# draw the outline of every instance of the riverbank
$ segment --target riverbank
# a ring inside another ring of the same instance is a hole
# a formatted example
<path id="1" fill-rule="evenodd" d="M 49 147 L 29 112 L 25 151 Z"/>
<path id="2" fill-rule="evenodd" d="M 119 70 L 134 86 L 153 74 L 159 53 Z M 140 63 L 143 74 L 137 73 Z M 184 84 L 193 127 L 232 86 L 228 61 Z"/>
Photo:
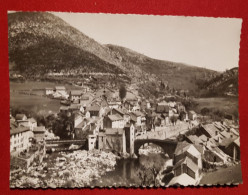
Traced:
<path id="1" fill-rule="evenodd" d="M 83 187 L 90 187 L 91 181 L 99 178 L 107 172 L 114 170 L 116 163 L 116 158 L 117 158 L 114 154 L 106 152 L 95 150 L 89 151 L 81 150 L 70 152 L 64 153 L 66 152 L 53 153 L 49 155 L 44 160 L 42 164 L 34 164 L 26 170 L 15 173 L 10 176 L 10 187 L 13 188 L 60 188 Z"/>

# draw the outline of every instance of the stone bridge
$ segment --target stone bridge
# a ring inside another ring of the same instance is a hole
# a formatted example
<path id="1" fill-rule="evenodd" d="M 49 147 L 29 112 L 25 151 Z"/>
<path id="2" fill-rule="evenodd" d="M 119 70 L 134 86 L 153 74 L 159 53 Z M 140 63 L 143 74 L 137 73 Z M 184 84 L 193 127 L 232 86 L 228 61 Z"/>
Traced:
<path id="1" fill-rule="evenodd" d="M 138 157 L 139 155 L 139 151 L 140 147 L 144 145 L 145 144 L 153 143 L 154 144 L 161 147 L 163 149 L 164 153 L 169 155 L 170 158 L 173 158 L 173 155 L 175 151 L 177 145 L 177 141 L 169 139 L 162 140 L 158 139 L 138 139 L 134 141 L 134 152 Z"/>

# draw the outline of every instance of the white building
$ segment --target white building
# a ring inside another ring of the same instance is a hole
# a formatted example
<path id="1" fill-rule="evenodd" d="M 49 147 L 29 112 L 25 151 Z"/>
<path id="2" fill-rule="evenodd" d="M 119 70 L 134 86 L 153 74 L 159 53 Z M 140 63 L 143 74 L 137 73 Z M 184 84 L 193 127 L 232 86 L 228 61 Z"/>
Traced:
<path id="1" fill-rule="evenodd" d="M 12 126 L 11 130 L 10 128 L 10 152 L 13 154 L 18 154 L 22 151 L 29 148 L 31 146 L 30 139 L 31 138 L 33 137 L 33 132 L 27 127 L 15 127 Z"/>
<path id="2" fill-rule="evenodd" d="M 54 89 L 49 87 L 48 87 L 46 88 L 45 89 L 45 95 L 50 95 L 54 93 Z"/>

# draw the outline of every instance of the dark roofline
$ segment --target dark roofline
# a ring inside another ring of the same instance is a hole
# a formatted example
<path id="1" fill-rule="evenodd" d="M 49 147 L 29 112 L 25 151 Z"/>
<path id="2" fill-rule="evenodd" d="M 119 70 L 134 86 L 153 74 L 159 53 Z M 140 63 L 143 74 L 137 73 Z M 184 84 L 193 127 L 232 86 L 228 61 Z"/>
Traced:
<path id="1" fill-rule="evenodd" d="M 20 133 L 27 132 L 25 131 L 29 131 L 31 130 L 27 127 L 19 127 L 15 129 L 11 129 L 10 131 L 10 135 L 14 135 Z"/>

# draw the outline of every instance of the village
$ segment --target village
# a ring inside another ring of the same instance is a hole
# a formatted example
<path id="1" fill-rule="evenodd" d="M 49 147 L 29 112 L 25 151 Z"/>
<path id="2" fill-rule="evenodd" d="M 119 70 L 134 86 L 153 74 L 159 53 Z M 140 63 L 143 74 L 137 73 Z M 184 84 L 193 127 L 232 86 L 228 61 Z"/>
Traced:
<path id="1" fill-rule="evenodd" d="M 49 98 L 55 98 L 60 99 L 60 108 L 56 114 L 58 121 L 68 120 L 66 125 L 62 127 L 63 132 L 59 132 L 45 126 L 38 126 L 36 118 L 30 118 L 23 113 L 19 113 L 14 116 L 10 113 L 10 138 L 11 172 L 10 177 L 11 187 L 22 187 L 23 183 L 27 182 L 27 175 L 25 181 L 20 175 L 25 170 L 32 175 L 29 179 L 33 186 L 40 187 L 63 187 L 61 180 L 67 173 L 75 182 L 77 187 L 90 185 L 91 178 L 100 177 L 109 171 L 114 170 L 117 159 L 137 159 L 141 155 L 151 153 L 158 150 L 166 155 L 169 159 L 162 167 L 156 179 L 160 185 L 170 186 L 175 185 L 198 185 L 204 175 L 210 171 L 214 171 L 219 167 L 229 167 L 240 163 L 240 152 L 239 129 L 238 123 L 229 115 L 224 116 L 222 120 L 216 121 L 207 115 L 203 115 L 192 110 L 187 110 L 183 102 L 191 99 L 184 91 L 176 95 L 168 93 L 160 96 L 155 100 L 140 96 L 137 90 L 132 87 L 121 86 L 114 88 L 104 87 L 94 90 L 82 85 L 80 89 L 68 90 L 65 86 L 61 85 L 44 89 L 44 97 Z M 41 184 L 39 180 L 46 178 L 50 168 L 44 160 L 49 158 L 50 153 L 60 152 L 63 157 L 56 157 L 57 168 L 61 168 L 57 174 L 55 169 L 51 172 L 59 178 L 51 180 L 50 184 Z M 161 173 L 169 169 L 173 177 L 163 183 Z M 68 158 L 72 162 L 66 162 Z M 72 172 L 77 174 L 71 175 Z"/>

